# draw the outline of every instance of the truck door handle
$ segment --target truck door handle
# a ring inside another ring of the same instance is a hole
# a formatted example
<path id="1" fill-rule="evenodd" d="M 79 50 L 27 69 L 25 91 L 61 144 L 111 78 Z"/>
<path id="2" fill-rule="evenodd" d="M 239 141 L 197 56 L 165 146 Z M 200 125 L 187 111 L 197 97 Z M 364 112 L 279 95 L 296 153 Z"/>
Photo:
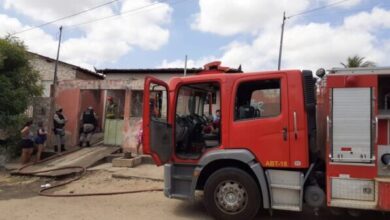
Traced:
<path id="1" fill-rule="evenodd" d="M 287 141 L 287 128 L 285 128 L 287 127 L 283 128 L 283 140 L 286 141 Z"/>
<path id="2" fill-rule="evenodd" d="M 295 141 L 298 137 L 298 133 L 297 122 L 297 113 L 295 112 L 294 111 L 293 116 L 294 131 Z"/>
<path id="3" fill-rule="evenodd" d="M 375 144 L 379 143 L 378 142 L 378 138 L 379 126 L 378 122 L 379 124 L 378 119 L 378 117 L 375 117 L 375 123 L 374 121 L 375 125 Z"/>

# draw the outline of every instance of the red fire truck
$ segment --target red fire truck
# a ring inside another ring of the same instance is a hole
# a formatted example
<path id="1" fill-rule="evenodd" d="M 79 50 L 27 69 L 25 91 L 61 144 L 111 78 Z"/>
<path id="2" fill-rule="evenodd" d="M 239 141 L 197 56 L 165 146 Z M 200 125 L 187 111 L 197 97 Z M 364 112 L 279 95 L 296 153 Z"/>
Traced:
<path id="1" fill-rule="evenodd" d="M 323 205 L 351 210 L 371 210 L 390 211 L 390 68 L 360 69 L 332 69 L 326 76 L 324 70 L 316 72 L 319 78 L 313 76 L 311 71 L 289 70 L 263 72 L 243 73 L 238 69 L 232 69 L 220 66 L 220 61 L 205 65 L 204 71 L 192 76 L 172 78 L 168 84 L 151 76 L 146 78 L 144 91 L 143 142 L 144 153 L 151 155 L 157 165 L 164 165 L 164 193 L 168 198 L 193 199 L 196 190 L 203 190 L 205 207 L 217 219 L 252 219 L 260 209 L 301 211 L 303 204 L 317 209 Z"/>

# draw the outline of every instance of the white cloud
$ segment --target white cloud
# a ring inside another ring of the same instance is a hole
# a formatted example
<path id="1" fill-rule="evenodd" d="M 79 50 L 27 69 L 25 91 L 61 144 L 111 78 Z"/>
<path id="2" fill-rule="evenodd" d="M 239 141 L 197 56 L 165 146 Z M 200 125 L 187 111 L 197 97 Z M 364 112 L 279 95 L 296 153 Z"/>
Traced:
<path id="1" fill-rule="evenodd" d="M 322 24 L 312 23 L 314 24 L 296 26 L 288 30 L 288 34 L 285 39 L 286 41 L 284 49 L 283 67 L 287 68 L 300 67 L 314 70 L 321 67 L 329 68 L 341 65 L 339 63 L 345 61 L 348 56 L 358 55 L 366 57 L 368 59 L 379 62 L 383 61 L 383 52 L 380 47 L 375 46 L 376 37 L 375 36 L 366 31 L 357 32 L 346 29 L 345 26 L 331 27 L 328 23 Z"/>
<path id="2" fill-rule="evenodd" d="M 288 25 L 286 27 L 283 50 L 282 61 L 282 69 L 296 68 L 303 69 L 310 69 L 314 71 L 320 67 L 329 68 L 340 66 L 340 62 L 345 61 L 348 56 L 358 55 L 375 62 L 381 66 L 390 65 L 390 62 L 387 57 L 390 52 L 390 40 L 380 38 L 375 34 L 381 31 L 388 31 L 390 27 L 390 10 L 375 8 L 368 12 L 360 13 L 346 17 L 343 24 L 337 26 L 333 26 L 329 23 L 316 23 Z M 215 59 L 221 60 L 223 65 L 228 66 L 235 67 L 241 64 L 244 71 L 273 70 L 277 69 L 277 64 L 280 35 L 280 28 L 268 28 L 257 34 L 251 42 L 239 42 L 235 41 L 222 48 L 222 54 Z M 200 59 L 194 63 L 203 61 Z M 163 62 L 170 63 L 168 60 Z"/>
<path id="3" fill-rule="evenodd" d="M 213 56 L 206 56 L 208 57 L 203 57 L 199 59 L 188 59 L 187 62 L 187 68 L 198 68 L 202 67 L 206 64 L 217 60 L 217 58 Z M 185 64 L 185 61 L 180 59 L 175 60 L 173 61 L 169 61 L 165 59 L 164 59 L 161 64 L 155 68 L 184 68 Z"/>
<path id="4" fill-rule="evenodd" d="M 332 8 L 349 9 L 358 5 L 363 1 L 361 0 L 347 0 L 343 1 L 331 0 L 318 0 L 314 1 L 306 0 L 279 0 L 278 1 L 272 0 L 242 0 L 238 1 L 234 0 L 199 0 L 200 12 L 194 15 L 194 20 L 192 24 L 192 28 L 200 31 L 223 35 L 231 35 L 243 33 L 257 33 L 265 29 L 272 28 L 276 26 L 280 27 L 283 12 L 285 11 L 287 16 L 295 14 L 307 10 L 328 5 Z M 289 24 L 294 23 L 295 18 L 289 20 Z"/>
<path id="5" fill-rule="evenodd" d="M 262 0 L 264 1 L 242 0 L 238 1 L 234 0 L 199 0 L 200 12 L 194 15 L 195 19 L 192 25 L 193 28 L 201 31 L 224 35 L 230 35 L 242 33 L 255 33 L 263 29 L 275 26 L 281 26 L 283 10 L 288 14 L 295 13 L 306 9 L 309 5 L 310 0 L 294 0 L 294 4 L 289 0 Z"/>
<path id="6" fill-rule="evenodd" d="M 62 21 L 58 23 L 65 25 L 63 31 L 66 37 L 62 44 L 61 53 L 61 59 L 85 67 L 93 65 L 101 65 L 114 62 L 129 52 L 135 47 L 147 50 L 156 50 L 168 42 L 169 36 L 169 30 L 165 27 L 170 21 L 172 12 L 172 8 L 166 3 L 155 4 L 156 2 L 152 0 L 122 0 L 117 3 L 97 9 L 71 19 Z M 17 0 L 6 0 L 3 6 L 8 9 L 12 9 L 29 17 L 40 22 L 45 22 L 89 8 L 90 8 L 108 1 L 102 0 L 97 1 L 93 0 L 80 1 L 78 0 L 60 1 L 45 0 L 41 1 Z M 32 51 L 36 52 L 49 56 L 54 57 L 57 46 L 57 40 L 40 29 L 36 29 L 18 35 Z M 23 25 L 16 19 L 3 15 L 0 19 L 5 21 L 1 24 L 7 24 L 6 27 L 0 26 L 0 35 L 3 35 L 28 28 L 29 26 Z M 116 14 L 119 13 L 124 13 L 122 16 L 74 27 L 82 33 L 82 36 L 69 35 L 73 30 L 68 28 L 68 26 Z M 152 5 L 154 5 L 132 14 L 127 12 L 132 11 L 137 8 Z"/>
<path id="7" fill-rule="evenodd" d="M 44 22 L 56 19 L 60 17 L 68 16 L 68 15 L 91 8 L 109 1 L 105 0 L 65 0 L 67 1 L 47 0 L 32 1 L 30 0 L 4 0 L 3 5 L 5 9 L 14 9 L 17 13 L 25 15 L 31 18 L 36 21 Z M 105 16 L 109 15 L 113 13 L 110 6 L 104 6 L 91 11 L 60 22 L 63 25 L 67 25 L 76 23 L 92 19 L 97 15 L 101 16 Z"/>
<path id="8" fill-rule="evenodd" d="M 344 23 L 345 27 L 354 31 L 364 30 L 369 31 L 374 31 L 378 29 L 379 28 L 390 28 L 390 12 L 384 9 L 375 7 L 376 8 L 373 8 L 371 12 L 361 12 L 355 15 L 348 17 L 344 20 Z"/>
<path id="9" fill-rule="evenodd" d="M 49 56 L 54 57 L 56 53 L 57 44 L 52 36 L 46 33 L 40 29 L 35 29 L 28 32 L 28 35 L 24 33 L 17 37 L 23 40 L 28 49 L 29 50 L 43 54 Z M 4 25 L 0 25 L 0 34 L 4 36 L 5 35 L 13 33 L 16 31 L 28 28 L 31 26 L 25 26 L 17 19 L 9 17 L 6 15 L 0 14 L 0 23 Z"/>

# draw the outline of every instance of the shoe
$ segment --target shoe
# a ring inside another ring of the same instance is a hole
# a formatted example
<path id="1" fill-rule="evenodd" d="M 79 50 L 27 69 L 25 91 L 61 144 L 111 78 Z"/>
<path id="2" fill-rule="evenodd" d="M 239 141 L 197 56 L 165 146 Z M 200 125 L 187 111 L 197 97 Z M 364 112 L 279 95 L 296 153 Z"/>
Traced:
<path id="1" fill-rule="evenodd" d="M 80 142 L 79 145 L 81 147 L 83 147 L 83 142 Z"/>
<path id="2" fill-rule="evenodd" d="M 86 142 L 86 146 L 89 147 L 90 147 L 90 142 Z"/>
<path id="3" fill-rule="evenodd" d="M 61 152 L 67 151 L 66 150 L 64 145 L 61 145 Z"/>
<path id="4" fill-rule="evenodd" d="M 58 146 L 56 145 L 54 145 L 54 151 L 57 152 L 58 152 Z"/>

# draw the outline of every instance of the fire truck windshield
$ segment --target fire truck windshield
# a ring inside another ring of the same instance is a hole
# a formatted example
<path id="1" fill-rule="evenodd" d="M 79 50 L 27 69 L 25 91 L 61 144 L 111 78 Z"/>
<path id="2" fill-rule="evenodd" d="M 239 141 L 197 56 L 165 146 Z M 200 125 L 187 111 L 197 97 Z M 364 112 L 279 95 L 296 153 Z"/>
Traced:
<path id="1" fill-rule="evenodd" d="M 190 84 L 180 87 L 177 99 L 176 110 L 176 127 L 175 131 L 176 139 L 176 153 L 179 157 L 186 158 L 196 158 L 200 156 L 202 151 L 206 148 L 218 146 L 220 143 L 220 97 L 220 88 L 218 83 L 199 83 L 195 84 Z"/>

